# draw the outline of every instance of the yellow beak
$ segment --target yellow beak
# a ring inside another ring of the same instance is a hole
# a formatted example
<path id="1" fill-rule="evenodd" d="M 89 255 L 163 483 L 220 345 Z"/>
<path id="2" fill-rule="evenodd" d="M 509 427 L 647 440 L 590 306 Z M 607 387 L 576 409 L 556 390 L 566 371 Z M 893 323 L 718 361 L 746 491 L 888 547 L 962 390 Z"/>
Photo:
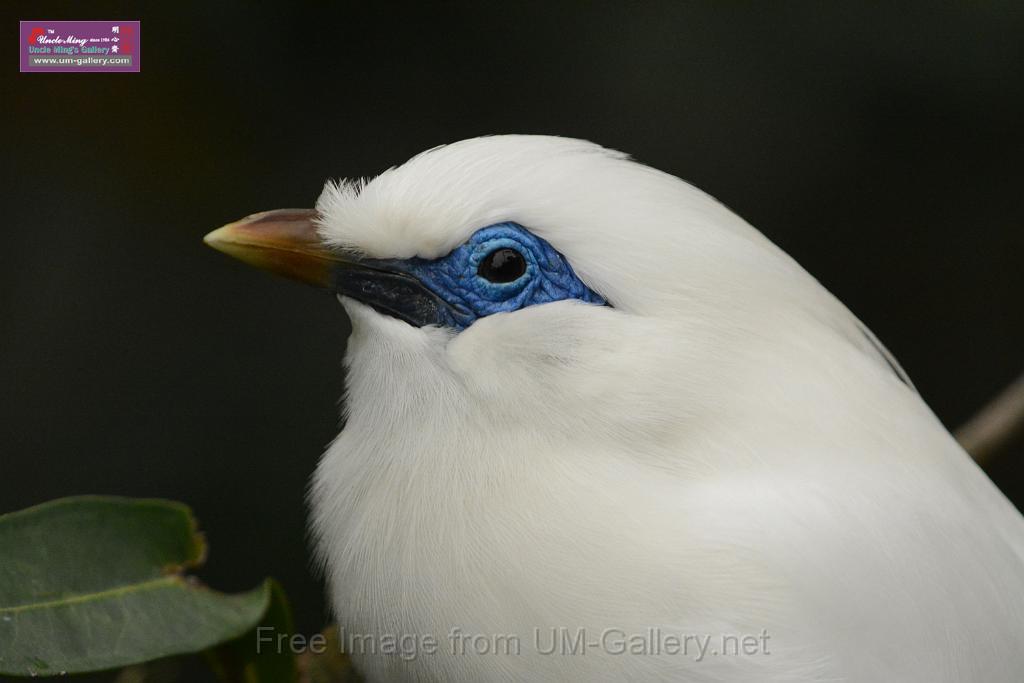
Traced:
<path id="1" fill-rule="evenodd" d="M 313 209 L 281 209 L 254 214 L 210 232 L 204 238 L 205 243 L 215 249 L 256 267 L 319 287 L 331 287 L 331 270 L 345 259 L 326 248 L 319 237 L 315 220 L 318 214 Z"/>

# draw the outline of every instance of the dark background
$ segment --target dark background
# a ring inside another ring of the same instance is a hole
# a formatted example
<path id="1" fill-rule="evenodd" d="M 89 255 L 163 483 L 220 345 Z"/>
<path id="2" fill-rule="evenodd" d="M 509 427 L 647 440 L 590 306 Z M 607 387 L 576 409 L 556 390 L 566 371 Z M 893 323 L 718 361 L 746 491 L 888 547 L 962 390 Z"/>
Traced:
<path id="1" fill-rule="evenodd" d="M 433 145 L 491 132 L 553 133 L 592 139 L 683 177 L 717 196 L 792 254 L 871 326 L 903 363 L 945 424 L 955 427 L 1024 368 L 1024 132 L 1024 13 L 1019 2 L 944 3 L 481 3 L 244 3 L 8 2 L 0 58 L 0 185 L 3 265 L 0 280 L 0 512 L 79 492 L 169 497 L 194 506 L 212 546 L 203 578 L 222 590 L 248 589 L 268 574 L 282 579 L 294 602 L 299 629 L 310 634 L 325 621 L 321 588 L 310 567 L 305 533 L 305 487 L 320 453 L 336 432 L 347 321 L 329 296 L 254 271 L 201 245 L 202 234 L 257 209 L 312 205 L 326 177 L 372 175 Z M 141 74 L 17 74 L 17 19 L 142 19 Z M 1024 501 L 1024 462 L 1009 454 L 992 467 L 993 477 L 1020 506 Z"/>

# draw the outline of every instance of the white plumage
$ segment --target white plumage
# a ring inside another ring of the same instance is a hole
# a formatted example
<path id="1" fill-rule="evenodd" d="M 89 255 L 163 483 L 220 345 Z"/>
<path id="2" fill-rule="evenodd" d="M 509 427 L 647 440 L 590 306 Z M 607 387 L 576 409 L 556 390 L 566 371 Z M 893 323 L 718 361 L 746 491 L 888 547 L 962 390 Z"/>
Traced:
<path id="1" fill-rule="evenodd" d="M 368 182 L 328 184 L 318 204 L 321 237 L 332 247 L 378 258 L 443 256 L 483 226 L 514 220 L 549 242 L 612 307 L 561 301 L 483 317 L 460 333 L 436 327 L 417 328 L 344 298 L 354 328 L 347 352 L 347 423 L 315 473 L 311 497 L 316 544 L 325 566 L 334 610 L 346 635 L 359 641 L 354 661 L 374 681 L 833 681 L 870 682 L 1018 681 L 1024 673 L 1024 527 L 1021 516 L 959 447 L 851 313 L 783 252 L 723 205 L 680 180 L 585 141 L 539 136 L 500 136 L 469 140 L 430 150 Z M 608 632 L 663 641 L 672 634 L 710 639 L 703 658 L 691 638 L 686 653 L 618 653 Z M 599 642 L 583 655 L 549 650 L 552 628 Z M 710 654 L 728 636 L 766 636 L 755 652 Z M 405 657 L 370 653 L 388 637 L 403 638 Z M 498 653 L 473 654 L 490 637 Z"/>

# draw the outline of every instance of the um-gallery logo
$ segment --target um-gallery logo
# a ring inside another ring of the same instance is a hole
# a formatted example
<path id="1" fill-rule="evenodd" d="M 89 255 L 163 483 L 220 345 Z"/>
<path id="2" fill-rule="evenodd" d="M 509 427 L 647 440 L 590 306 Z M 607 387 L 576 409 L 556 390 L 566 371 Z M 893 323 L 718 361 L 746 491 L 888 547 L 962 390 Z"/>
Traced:
<path id="1" fill-rule="evenodd" d="M 20 65 L 23 72 L 139 72 L 141 68 L 140 41 L 140 21 L 21 21 L 22 44 Z"/>

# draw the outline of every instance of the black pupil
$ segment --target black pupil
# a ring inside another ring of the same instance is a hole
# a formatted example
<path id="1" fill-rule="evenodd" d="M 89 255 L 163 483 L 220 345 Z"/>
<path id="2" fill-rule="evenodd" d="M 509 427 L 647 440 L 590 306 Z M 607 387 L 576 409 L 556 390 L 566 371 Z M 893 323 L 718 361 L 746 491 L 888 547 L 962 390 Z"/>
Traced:
<path id="1" fill-rule="evenodd" d="M 480 262 L 478 269 L 478 275 L 491 282 L 498 283 L 508 283 L 516 280 L 526 272 L 526 262 L 523 256 L 516 250 L 509 248 L 500 248 L 489 254 Z"/>

